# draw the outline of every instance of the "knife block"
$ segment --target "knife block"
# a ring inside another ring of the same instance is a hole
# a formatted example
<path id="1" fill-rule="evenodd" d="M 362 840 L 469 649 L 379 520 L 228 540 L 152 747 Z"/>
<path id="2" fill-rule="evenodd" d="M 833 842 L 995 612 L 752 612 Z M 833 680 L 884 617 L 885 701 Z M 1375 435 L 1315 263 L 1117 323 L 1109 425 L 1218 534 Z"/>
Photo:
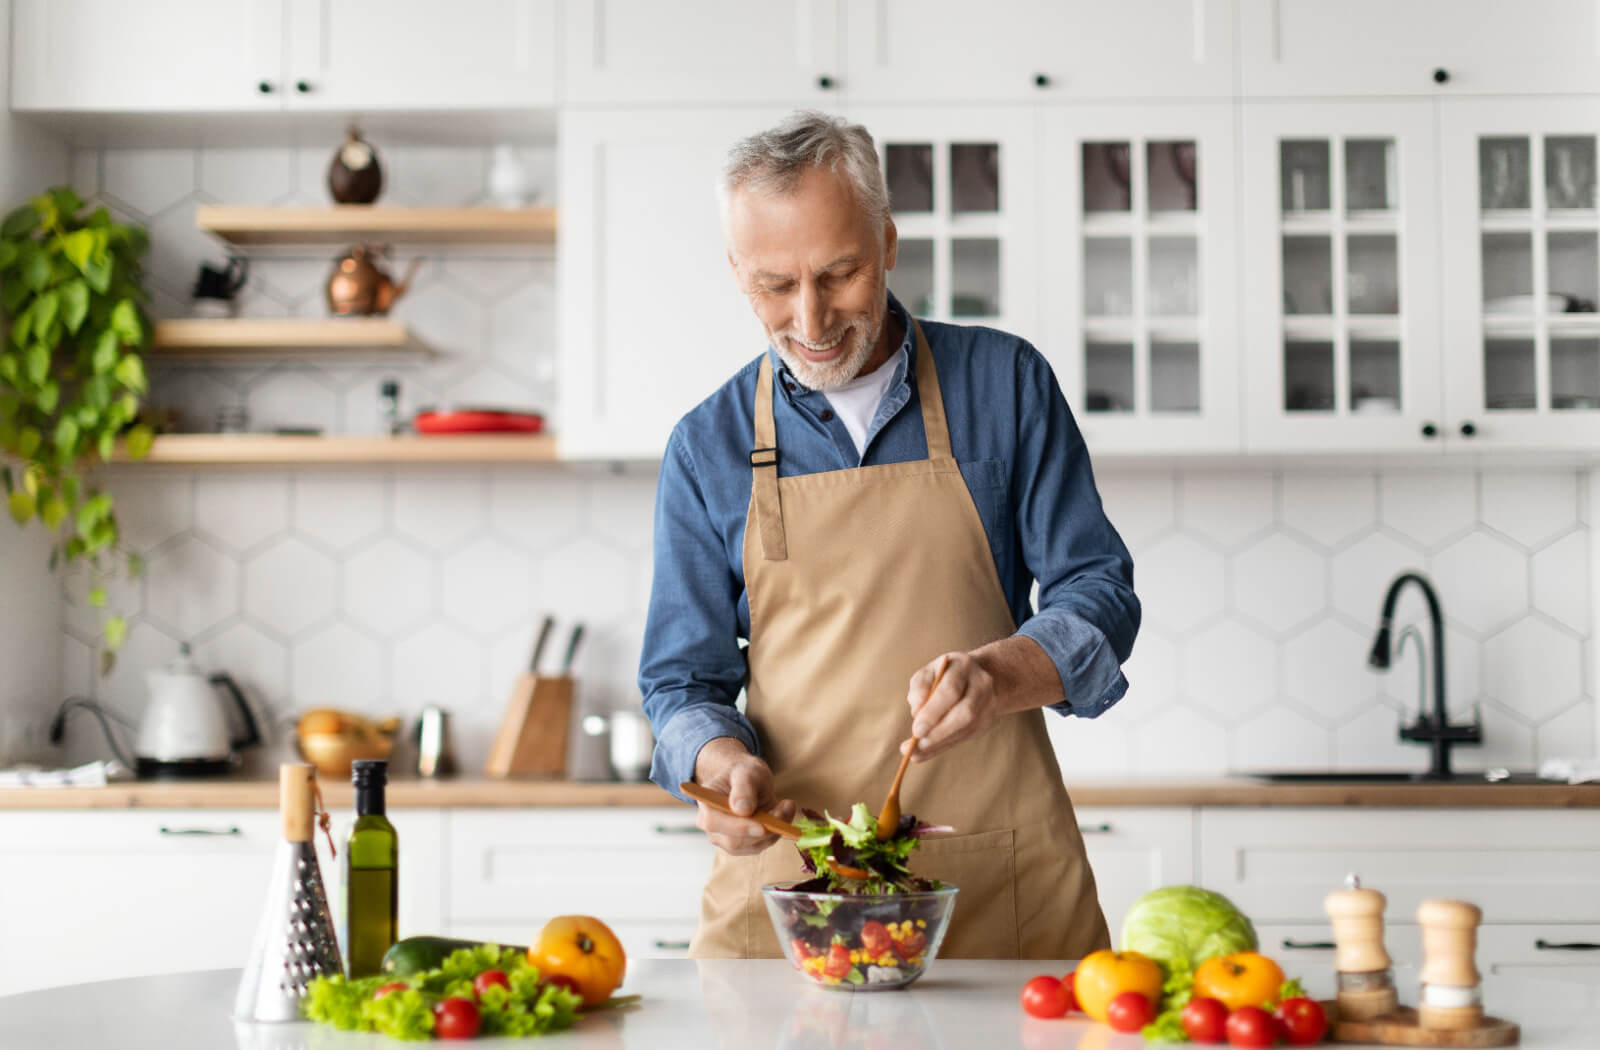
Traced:
<path id="1" fill-rule="evenodd" d="M 539 675 L 525 671 L 518 678 L 485 764 L 485 774 L 492 778 L 525 777 L 561 777 L 566 774 L 568 746 L 575 679 L 568 675 Z"/>

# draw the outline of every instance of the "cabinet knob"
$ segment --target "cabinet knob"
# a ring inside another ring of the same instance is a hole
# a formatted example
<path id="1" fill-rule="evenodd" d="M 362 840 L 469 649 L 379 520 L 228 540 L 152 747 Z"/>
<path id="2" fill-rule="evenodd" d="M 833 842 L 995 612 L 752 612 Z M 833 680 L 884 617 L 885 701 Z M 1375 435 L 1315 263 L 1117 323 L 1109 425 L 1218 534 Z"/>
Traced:
<path id="1" fill-rule="evenodd" d="M 257 83 L 257 92 L 264 95 L 271 94 L 274 90 L 274 86 L 270 81 L 263 80 Z"/>
<path id="2" fill-rule="evenodd" d="M 1442 85 L 1448 83 L 1450 79 L 1450 72 L 1444 68 L 1440 67 L 1434 69 L 1432 73 L 1432 78 L 1434 83 Z"/>
<path id="3" fill-rule="evenodd" d="M 817 88 L 824 90 L 829 90 L 833 88 L 835 84 L 834 79 L 830 76 L 826 75 L 822 75 L 817 78 Z"/>
<path id="4" fill-rule="evenodd" d="M 296 80 L 295 87 L 296 91 L 301 94 L 309 94 L 312 90 L 312 85 L 307 80 Z"/>
<path id="5" fill-rule="evenodd" d="M 1033 77 L 1033 82 L 1036 87 L 1043 88 L 1048 87 L 1051 82 L 1049 76 L 1043 73 L 1038 73 Z"/>
<path id="6" fill-rule="evenodd" d="M 1460 432 L 1463 437 L 1471 438 L 1477 433 L 1476 428 L 1474 423 L 1470 421 L 1463 421 L 1460 426 Z"/>
<path id="7" fill-rule="evenodd" d="M 1438 432 L 1435 424 L 1431 422 L 1424 422 L 1421 427 L 1421 433 L 1424 438 L 1432 438 L 1436 437 Z"/>

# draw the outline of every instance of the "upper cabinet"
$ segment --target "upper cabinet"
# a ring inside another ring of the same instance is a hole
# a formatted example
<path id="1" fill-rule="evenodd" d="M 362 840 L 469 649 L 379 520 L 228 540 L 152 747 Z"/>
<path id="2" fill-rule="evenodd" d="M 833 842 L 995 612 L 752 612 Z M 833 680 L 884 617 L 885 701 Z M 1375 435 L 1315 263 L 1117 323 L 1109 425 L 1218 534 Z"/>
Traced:
<path id="1" fill-rule="evenodd" d="M 1239 0 L 1240 86 L 1245 97 L 1296 96 L 1348 96 L 1530 94 L 1600 91 L 1600 5 L 1591 0 L 1456 0 L 1342 0 Z"/>
<path id="2" fill-rule="evenodd" d="M 700 0 L 692 6 L 649 0 L 568 0 L 563 7 L 563 103 L 579 105 L 776 104 L 835 106 L 840 96 L 839 0 Z"/>
<path id="3" fill-rule="evenodd" d="M 844 91 L 849 102 L 958 102 L 1227 97 L 1233 92 L 1233 0 L 1121 0 L 1113 5 L 1096 0 L 992 0 L 976 5 L 964 0 L 849 0 L 846 7 Z"/>
<path id="4" fill-rule="evenodd" d="M 454 0 L 447 6 L 424 0 L 164 0 L 159 4 L 120 4 L 97 0 L 17 0 L 14 10 L 12 104 L 16 110 L 122 112 L 217 112 L 342 109 L 411 110 L 522 108 L 554 105 L 556 0 Z"/>

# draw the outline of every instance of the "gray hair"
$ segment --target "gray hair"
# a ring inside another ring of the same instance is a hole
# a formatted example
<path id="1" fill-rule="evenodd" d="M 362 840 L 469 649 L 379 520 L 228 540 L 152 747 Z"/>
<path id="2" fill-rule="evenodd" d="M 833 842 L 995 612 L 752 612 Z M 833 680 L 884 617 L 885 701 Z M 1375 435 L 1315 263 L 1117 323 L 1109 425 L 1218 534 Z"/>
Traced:
<path id="1" fill-rule="evenodd" d="M 803 174 L 814 168 L 825 167 L 845 177 L 859 203 L 881 229 L 890 216 L 890 200 L 873 138 L 863 126 L 818 111 L 798 111 L 776 126 L 738 141 L 730 150 L 717 187 L 725 221 L 729 202 L 735 190 L 746 189 L 783 196 L 794 193 Z"/>

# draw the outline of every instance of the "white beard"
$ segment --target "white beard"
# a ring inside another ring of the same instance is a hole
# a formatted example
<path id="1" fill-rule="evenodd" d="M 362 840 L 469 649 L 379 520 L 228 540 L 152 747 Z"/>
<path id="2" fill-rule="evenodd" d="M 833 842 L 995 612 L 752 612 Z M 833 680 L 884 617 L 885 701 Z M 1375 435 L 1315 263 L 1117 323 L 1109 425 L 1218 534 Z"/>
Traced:
<path id="1" fill-rule="evenodd" d="M 825 391 L 838 389 L 858 376 L 877 342 L 882 330 L 882 320 L 875 327 L 865 318 L 850 321 L 845 327 L 842 338 L 845 344 L 845 352 L 831 361 L 818 364 L 789 349 L 789 340 L 804 342 L 793 332 L 773 334 L 771 341 L 780 359 L 803 385 L 812 390 Z"/>

